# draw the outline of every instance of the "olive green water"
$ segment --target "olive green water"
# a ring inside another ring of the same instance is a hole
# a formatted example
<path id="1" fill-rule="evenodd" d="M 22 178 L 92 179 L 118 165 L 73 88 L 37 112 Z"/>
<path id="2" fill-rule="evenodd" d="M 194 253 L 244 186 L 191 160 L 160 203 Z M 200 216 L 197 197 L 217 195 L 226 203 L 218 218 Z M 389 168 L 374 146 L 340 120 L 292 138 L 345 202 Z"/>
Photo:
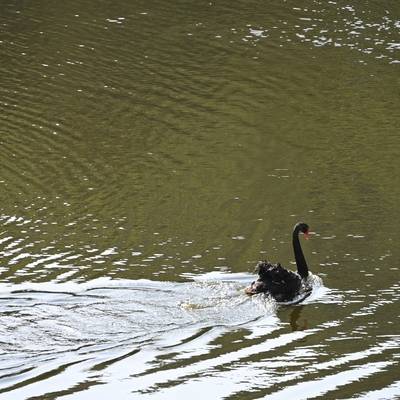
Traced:
<path id="1" fill-rule="evenodd" d="M 399 255 L 398 244 L 399 229 L 400 165 L 399 159 L 400 5 L 397 1 L 376 2 L 262 1 L 217 2 L 59 1 L 0 1 L 0 397 L 6 399 L 182 399 L 400 399 Z M 302 245 L 311 270 L 317 277 L 312 296 L 301 305 L 281 307 L 262 295 L 247 299 L 242 290 L 252 280 L 255 262 L 266 258 L 294 268 L 290 231 L 298 220 L 307 221 L 315 235 Z"/>

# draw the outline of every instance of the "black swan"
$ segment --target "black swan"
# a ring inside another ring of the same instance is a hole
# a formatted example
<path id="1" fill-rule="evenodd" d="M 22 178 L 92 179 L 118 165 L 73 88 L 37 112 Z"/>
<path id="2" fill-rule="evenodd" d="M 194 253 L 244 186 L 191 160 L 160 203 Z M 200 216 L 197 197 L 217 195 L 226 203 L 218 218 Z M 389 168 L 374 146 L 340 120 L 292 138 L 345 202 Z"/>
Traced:
<path id="1" fill-rule="evenodd" d="M 295 258 L 297 269 L 297 274 L 291 271 L 286 269 L 279 264 L 273 264 L 266 261 L 260 261 L 256 268 L 259 278 L 246 288 L 245 292 L 250 295 L 258 293 L 263 293 L 270 294 L 277 302 L 291 302 L 300 297 L 297 302 L 302 301 L 311 294 L 311 287 L 307 284 L 307 280 L 309 273 L 307 264 L 299 240 L 299 232 L 303 233 L 306 238 L 308 238 L 309 228 L 306 223 L 299 222 L 294 227 L 292 239 Z"/>

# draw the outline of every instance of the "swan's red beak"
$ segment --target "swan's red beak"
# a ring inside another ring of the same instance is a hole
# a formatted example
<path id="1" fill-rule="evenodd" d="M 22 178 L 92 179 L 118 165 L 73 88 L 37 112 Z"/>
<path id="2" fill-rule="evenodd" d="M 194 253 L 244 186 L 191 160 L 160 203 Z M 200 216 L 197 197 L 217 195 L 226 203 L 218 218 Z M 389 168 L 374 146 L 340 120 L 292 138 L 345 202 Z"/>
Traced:
<path id="1" fill-rule="evenodd" d="M 307 241 L 310 237 L 309 235 L 310 235 L 309 231 L 305 231 L 307 232 L 304 232 L 304 237 Z"/>

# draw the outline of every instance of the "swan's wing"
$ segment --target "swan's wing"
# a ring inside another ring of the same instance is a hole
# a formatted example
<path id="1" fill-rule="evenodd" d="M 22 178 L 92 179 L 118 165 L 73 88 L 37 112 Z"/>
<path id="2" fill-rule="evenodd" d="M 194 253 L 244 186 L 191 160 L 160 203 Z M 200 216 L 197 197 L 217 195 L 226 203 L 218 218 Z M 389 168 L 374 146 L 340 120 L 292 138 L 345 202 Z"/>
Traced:
<path id="1" fill-rule="evenodd" d="M 293 299 L 289 301 L 281 301 L 283 302 L 278 301 L 276 302 L 280 305 L 294 305 L 298 304 L 302 302 L 311 295 L 312 291 L 312 288 L 307 288 L 306 290 L 302 291 Z"/>

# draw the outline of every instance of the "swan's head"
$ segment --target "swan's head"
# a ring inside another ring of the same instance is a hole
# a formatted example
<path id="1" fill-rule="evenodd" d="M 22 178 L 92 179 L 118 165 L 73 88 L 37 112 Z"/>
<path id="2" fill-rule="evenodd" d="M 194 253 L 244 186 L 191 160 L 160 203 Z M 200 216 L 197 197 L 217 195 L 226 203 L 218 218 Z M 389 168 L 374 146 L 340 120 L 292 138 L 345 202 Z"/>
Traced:
<path id="1" fill-rule="evenodd" d="M 303 222 L 300 222 L 296 224 L 294 228 L 294 231 L 298 233 L 299 232 L 303 233 L 304 234 L 306 239 L 308 239 L 309 232 L 309 228 L 308 224 L 307 224 Z"/>

